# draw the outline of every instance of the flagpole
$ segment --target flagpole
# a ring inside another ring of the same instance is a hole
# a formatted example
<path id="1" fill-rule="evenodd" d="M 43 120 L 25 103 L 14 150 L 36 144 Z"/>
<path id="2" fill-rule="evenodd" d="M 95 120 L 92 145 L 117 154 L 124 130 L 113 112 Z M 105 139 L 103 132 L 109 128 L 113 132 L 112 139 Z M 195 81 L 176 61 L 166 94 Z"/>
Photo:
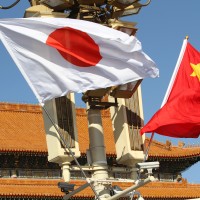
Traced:
<path id="1" fill-rule="evenodd" d="M 45 107 L 46 106 L 42 106 L 42 108 L 51 122 L 54 127 L 59 135 L 62 143 L 63 143 L 66 148 L 63 149 L 66 151 L 67 154 L 67 151 L 68 150 L 71 155 L 79 168 L 86 179 L 87 182 L 87 177 L 81 166 L 78 161 L 74 155 L 74 153 L 73 153 L 63 137 L 60 131 L 54 122 L 52 118 L 49 113 Z M 100 200 L 99 196 L 90 182 L 88 182 L 96 197 L 96 199 Z M 67 148 L 67 150 L 65 149 Z"/>
<path id="2" fill-rule="evenodd" d="M 155 133 L 153 131 L 150 139 L 150 140 L 148 144 L 148 146 L 146 150 L 144 158 L 144 163 L 148 158 L 148 153 L 153 139 Z"/>
<path id="3" fill-rule="evenodd" d="M 188 38 L 190 37 L 186 36 L 183 42 L 182 46 L 177 62 L 171 79 L 167 90 L 162 103 L 161 106 L 162 107 L 163 107 L 167 100 L 170 94 L 173 84 L 179 69 L 181 61 L 182 61 L 183 55 L 184 55 L 188 40 Z"/>

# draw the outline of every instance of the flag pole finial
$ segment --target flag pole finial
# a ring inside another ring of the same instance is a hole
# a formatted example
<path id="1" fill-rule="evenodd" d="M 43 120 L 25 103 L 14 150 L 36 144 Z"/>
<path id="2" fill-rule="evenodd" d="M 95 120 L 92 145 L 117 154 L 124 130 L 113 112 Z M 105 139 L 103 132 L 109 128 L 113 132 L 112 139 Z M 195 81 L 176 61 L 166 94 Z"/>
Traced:
<path id="1" fill-rule="evenodd" d="M 185 38 L 186 39 L 188 40 L 189 38 L 188 34 Z"/>

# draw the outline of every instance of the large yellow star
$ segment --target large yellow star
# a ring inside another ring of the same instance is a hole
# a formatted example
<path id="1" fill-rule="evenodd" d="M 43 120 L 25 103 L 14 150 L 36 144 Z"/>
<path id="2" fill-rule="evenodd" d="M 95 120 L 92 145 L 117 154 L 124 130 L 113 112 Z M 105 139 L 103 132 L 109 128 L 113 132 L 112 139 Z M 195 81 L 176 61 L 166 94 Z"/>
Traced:
<path id="1" fill-rule="evenodd" d="M 193 72 L 190 76 L 196 77 L 196 75 L 199 80 L 200 82 L 200 63 L 196 65 L 191 63 L 190 64 L 194 71 Z"/>

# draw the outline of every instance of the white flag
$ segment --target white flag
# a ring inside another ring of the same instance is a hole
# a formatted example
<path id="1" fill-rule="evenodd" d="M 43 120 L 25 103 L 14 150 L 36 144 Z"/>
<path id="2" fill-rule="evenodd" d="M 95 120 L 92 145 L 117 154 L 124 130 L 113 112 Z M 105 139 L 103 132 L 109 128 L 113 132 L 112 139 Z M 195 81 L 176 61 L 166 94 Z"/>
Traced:
<path id="1" fill-rule="evenodd" d="M 41 104 L 48 100 L 56 97 L 63 96 L 69 92 L 77 92 L 79 93 L 91 90 L 124 84 L 148 77 L 157 77 L 159 72 L 154 63 L 142 50 L 141 44 L 136 37 L 128 35 L 119 31 L 94 23 L 80 20 L 61 18 L 23 18 L 21 19 L 0 19 L 0 38 L 16 64 Z"/>

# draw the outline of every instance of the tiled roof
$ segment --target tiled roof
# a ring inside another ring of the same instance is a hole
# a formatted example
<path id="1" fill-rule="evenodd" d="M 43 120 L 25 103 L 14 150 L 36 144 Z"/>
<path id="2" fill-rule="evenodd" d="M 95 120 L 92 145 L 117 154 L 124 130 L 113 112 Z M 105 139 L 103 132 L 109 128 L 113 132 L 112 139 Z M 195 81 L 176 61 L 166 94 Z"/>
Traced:
<path id="1" fill-rule="evenodd" d="M 16 104 L 0 103 L 0 122 L 1 120 L 0 127 L 0 151 L 17 151 L 40 152 L 47 152 L 47 146 L 45 140 L 44 128 L 42 115 L 40 106 L 32 105 Z"/>
<path id="2" fill-rule="evenodd" d="M 200 196 L 200 184 L 188 184 L 187 181 L 183 180 L 184 181 L 179 183 L 177 182 L 170 182 L 172 183 L 166 182 L 158 182 L 150 183 L 140 189 L 137 190 L 143 195 L 144 199 L 145 197 L 152 198 L 174 198 L 181 199 L 199 198 Z"/>
<path id="3" fill-rule="evenodd" d="M 34 180 L 26 179 L 0 179 L 0 192 L 1 196 L 19 196 L 28 197 L 26 196 L 33 197 L 62 197 L 64 194 L 60 190 L 57 185 L 60 180 L 56 179 L 57 180 L 43 180 L 39 179 Z M 171 183 L 157 182 L 150 183 L 138 189 L 144 198 L 176 198 L 180 199 L 191 198 L 200 198 L 200 184 L 189 184 L 185 181 L 184 181 L 180 183 L 174 183 L 176 182 Z M 84 190 L 76 194 L 74 197 L 94 197 L 93 191 L 89 187 Z M 132 185 L 129 183 L 117 183 L 117 185 L 124 190 Z M 71 183 L 76 184 L 76 188 L 79 187 L 85 183 L 85 181 L 79 181 L 75 180 L 70 182 Z"/>
<path id="4" fill-rule="evenodd" d="M 22 152 L 43 153 L 47 153 L 47 148 L 43 120 L 41 107 L 37 105 L 23 104 L 0 103 L 0 121 L 1 119 L 0 128 L 0 151 L 3 152 Z M 191 157 L 200 155 L 200 147 L 193 147 L 187 148 L 170 146 L 170 148 L 163 143 L 153 141 L 149 153 L 149 157 L 164 157 L 168 158 L 171 157 L 175 158 L 180 157 Z M 85 153 L 85 152 L 89 145 L 86 110 L 82 108 L 78 108 L 76 111 L 77 124 L 79 145 L 81 153 Z M 106 111 L 102 111 L 102 120 L 105 138 L 105 141 L 107 154 L 114 155 L 116 154 L 113 134 L 111 121 L 110 118 L 109 110 L 104 110 Z M 148 142 L 148 138 L 146 141 Z"/>
<path id="5" fill-rule="evenodd" d="M 43 152 L 47 152 L 47 148 L 45 134 L 44 126 L 41 107 L 37 105 L 21 104 L 16 104 L 0 103 L 0 121 L 1 119 L 0 128 L 0 151 L 16 151 Z M 80 108 L 76 110 L 77 114 L 77 125 L 79 141 L 80 151 L 84 154 L 89 145 L 89 141 L 87 124 L 87 117 L 85 109 Z M 102 121 L 104 129 L 105 138 L 105 142 L 110 145 L 107 145 L 107 154 L 115 154 L 115 147 L 113 134 L 111 134 L 111 126 L 110 116 L 108 111 L 102 111 Z"/>
<path id="6" fill-rule="evenodd" d="M 153 157 L 174 158 L 192 157 L 199 156 L 200 154 L 200 146 L 187 147 L 169 146 L 165 144 L 154 140 L 151 144 L 150 146 L 149 157 Z M 149 140 L 147 137 L 146 141 L 146 145 L 149 141 Z"/>
<path id="7" fill-rule="evenodd" d="M 62 194 L 57 187 L 59 180 L 38 180 L 18 179 L 2 179 L 4 178 L 0 179 L 0 192 L 1 196 L 50 196 L 54 197 L 58 196 L 62 196 Z"/>

